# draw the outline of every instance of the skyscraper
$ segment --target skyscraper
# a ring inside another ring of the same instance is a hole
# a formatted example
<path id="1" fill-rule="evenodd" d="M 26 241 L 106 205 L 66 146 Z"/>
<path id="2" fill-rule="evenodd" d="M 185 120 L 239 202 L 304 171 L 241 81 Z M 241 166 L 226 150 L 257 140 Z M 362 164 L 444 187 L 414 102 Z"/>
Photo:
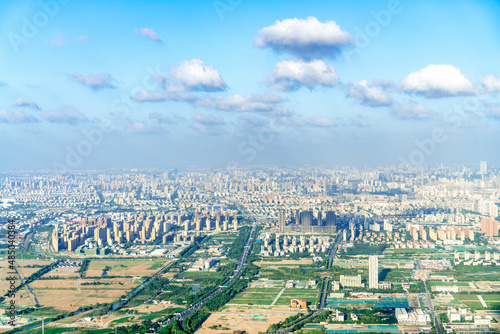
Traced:
<path id="1" fill-rule="evenodd" d="M 369 259 L 369 288 L 372 289 L 377 289 L 378 287 L 378 257 L 376 256 L 370 256 Z"/>
<path id="2" fill-rule="evenodd" d="M 486 175 L 487 173 L 487 161 L 480 161 L 480 174 L 482 175 Z"/>
<path id="3" fill-rule="evenodd" d="M 280 233 L 286 232 L 285 231 L 286 224 L 285 217 L 285 212 L 282 208 L 279 213 L 279 229 Z"/>
<path id="4" fill-rule="evenodd" d="M 313 216 L 313 212 L 310 210 L 306 211 L 302 211 L 300 214 L 300 222 L 302 226 L 302 231 L 305 232 L 310 232 L 310 227 L 312 226 Z"/>

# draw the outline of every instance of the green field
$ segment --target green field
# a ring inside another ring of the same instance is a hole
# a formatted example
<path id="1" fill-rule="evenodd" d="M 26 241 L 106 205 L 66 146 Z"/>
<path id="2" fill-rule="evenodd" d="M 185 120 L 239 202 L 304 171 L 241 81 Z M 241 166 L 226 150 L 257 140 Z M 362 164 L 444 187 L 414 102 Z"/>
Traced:
<path id="1" fill-rule="evenodd" d="M 232 304 L 242 304 L 263 305 L 271 305 L 274 300 L 278 294 L 282 290 L 279 288 L 250 288 L 237 295 L 234 299 L 229 302 Z"/>
<path id="2" fill-rule="evenodd" d="M 477 309 L 482 309 L 484 308 L 482 304 L 477 297 L 477 295 L 459 294 L 454 294 L 453 297 L 458 300 L 463 304 L 467 306 L 467 307 L 471 307 Z"/>
<path id="3" fill-rule="evenodd" d="M 125 317 L 114 320 L 110 323 L 114 324 L 118 324 L 126 322 L 134 318 L 134 316 L 127 316 L 129 317 Z"/>
<path id="4" fill-rule="evenodd" d="M 453 276 L 456 280 L 461 281 L 500 281 L 500 271 L 498 267 L 494 266 L 471 266 L 457 265 L 450 269 L 438 271 L 440 275 Z"/>
<path id="5" fill-rule="evenodd" d="M 453 294 L 453 297 L 458 300 L 461 301 L 465 300 L 468 301 L 479 301 L 477 295 L 471 294 Z"/>
<path id="6" fill-rule="evenodd" d="M 316 303 L 319 297 L 319 289 L 286 289 L 277 302 L 276 305 L 289 305 L 291 299 L 304 299 L 307 301 L 308 305 Z"/>
<path id="7" fill-rule="evenodd" d="M 433 286 L 451 286 L 466 287 L 470 287 L 469 283 L 463 282 L 430 282 L 430 285 Z"/>
<path id="8" fill-rule="evenodd" d="M 187 279 L 214 278 L 222 278 L 222 276 L 220 272 L 208 272 L 202 271 L 196 272 L 198 271 L 195 271 L 191 272 L 186 272 L 182 274 L 179 278 L 182 279 Z"/>
<path id="9" fill-rule="evenodd" d="M 481 295 L 484 301 L 485 300 L 486 302 L 491 301 L 500 301 L 500 292 L 499 294 L 485 295 Z"/>
<path id="10" fill-rule="evenodd" d="M 445 251 L 441 249 L 423 248 L 418 249 L 414 248 L 401 248 L 395 249 L 388 249 L 384 250 L 383 254 L 425 254 L 430 253 L 445 252 Z"/>
<path id="11" fill-rule="evenodd" d="M 487 302 L 488 308 L 491 309 L 496 310 L 500 309 L 500 302 Z"/>
<path id="12" fill-rule="evenodd" d="M 157 261 L 159 262 L 155 262 L 152 266 L 147 269 L 149 270 L 154 270 L 159 268 L 165 263 L 161 261 Z"/>

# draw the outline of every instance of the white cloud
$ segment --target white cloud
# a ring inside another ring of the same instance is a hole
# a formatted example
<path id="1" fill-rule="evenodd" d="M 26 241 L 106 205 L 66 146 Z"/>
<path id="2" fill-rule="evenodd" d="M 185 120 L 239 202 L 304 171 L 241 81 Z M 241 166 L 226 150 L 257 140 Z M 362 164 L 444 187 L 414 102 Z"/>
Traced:
<path id="1" fill-rule="evenodd" d="M 374 85 L 369 83 L 365 79 L 351 86 L 347 91 L 346 95 L 354 98 L 360 101 L 362 105 L 374 107 L 388 106 L 392 104 L 392 99 L 389 95 L 384 92 L 384 90 Z"/>
<path id="2" fill-rule="evenodd" d="M 452 96 L 471 95 L 475 92 L 473 86 L 467 78 L 461 73 L 459 69 L 451 65 L 437 65 L 431 64 L 419 71 L 411 73 L 404 78 L 401 82 L 402 89 L 409 93 L 415 93 L 430 98 L 436 98 Z"/>
<path id="3" fill-rule="evenodd" d="M 147 134 L 152 133 L 158 130 L 142 122 L 138 121 L 132 121 L 126 125 L 124 129 L 127 133 L 136 133 Z"/>
<path id="4" fill-rule="evenodd" d="M 142 36 L 146 37 L 154 41 L 156 41 L 162 43 L 163 41 L 161 37 L 155 32 L 152 29 L 148 28 L 142 28 L 144 29 L 136 30 L 135 29 L 135 33 Z"/>
<path id="5" fill-rule="evenodd" d="M 73 81 L 81 84 L 91 88 L 95 90 L 106 88 L 116 88 L 112 84 L 112 77 L 108 74 L 96 74 L 91 73 L 87 74 L 72 74 L 68 77 Z"/>
<path id="6" fill-rule="evenodd" d="M 221 77 L 217 69 L 211 66 L 207 66 L 200 59 L 194 59 L 190 61 L 181 61 L 179 66 L 173 68 L 171 72 L 173 77 L 185 90 L 194 91 L 220 91 L 225 90 L 227 86 Z"/>
<path id="7" fill-rule="evenodd" d="M 160 92 L 154 91 L 153 92 L 147 91 L 141 91 L 130 97 L 134 100 L 140 102 L 159 102 L 168 100 L 168 97 L 164 94 Z"/>
<path id="8" fill-rule="evenodd" d="M 46 121 L 54 123 L 64 123 L 76 125 L 77 123 L 89 121 L 86 117 L 73 106 L 64 106 L 56 110 L 51 110 L 42 112 L 40 116 Z"/>
<path id="9" fill-rule="evenodd" d="M 339 53 L 342 48 L 354 43 L 354 38 L 348 33 L 344 31 L 333 21 L 320 22 L 316 17 L 309 17 L 306 19 L 300 19 L 296 18 L 277 21 L 274 25 L 263 28 L 258 33 L 259 37 L 254 40 L 256 46 L 262 48 L 268 48 L 280 52 L 287 52 L 305 58 L 318 58 L 326 56 L 334 56 Z"/>
<path id="10" fill-rule="evenodd" d="M 195 114 L 192 118 L 192 122 L 191 126 L 199 132 L 206 134 L 217 135 L 224 133 L 226 133 L 222 126 L 226 124 L 225 119 L 211 115 Z"/>
<path id="11" fill-rule="evenodd" d="M 483 77 L 481 82 L 484 90 L 489 93 L 496 92 L 500 92 L 500 77 L 495 77 L 492 75 L 487 75 Z"/>
<path id="12" fill-rule="evenodd" d="M 0 110 L 0 122 L 7 123 L 35 123 L 40 121 L 37 118 L 26 112 L 18 111 L 11 112 L 2 110 Z"/>
<path id="13" fill-rule="evenodd" d="M 154 112 L 152 112 L 148 114 L 149 119 L 153 119 L 157 121 L 160 124 L 172 124 L 173 122 L 169 117 L 160 113 Z"/>
<path id="14" fill-rule="evenodd" d="M 301 127 L 326 127 L 324 128 L 333 127 L 337 127 L 338 125 L 337 123 L 330 119 L 321 117 L 308 117 L 310 118 L 300 119 L 296 118 L 288 120 L 288 124 L 292 126 Z"/>
<path id="15" fill-rule="evenodd" d="M 33 101 L 29 99 L 19 98 L 14 102 L 12 106 L 17 107 L 25 107 L 30 108 L 36 110 L 40 110 L 40 107 Z"/>
<path id="16" fill-rule="evenodd" d="M 299 89 L 303 86 L 310 88 L 317 86 L 332 87 L 338 82 L 338 76 L 334 67 L 325 63 L 321 60 L 316 60 L 308 62 L 301 60 L 293 60 L 289 61 L 283 61 L 276 64 L 272 73 L 267 79 L 268 83 L 274 88 L 281 91 L 294 91 Z"/>
<path id="17" fill-rule="evenodd" d="M 262 95 L 254 95 L 254 94 L 243 96 L 245 95 L 236 94 L 225 97 L 207 97 L 196 102 L 196 106 L 226 111 L 243 112 L 249 112 L 258 111 L 262 112 L 281 111 L 281 107 L 277 105 L 284 100 L 280 96 L 272 94 Z"/>
<path id="18" fill-rule="evenodd" d="M 427 119 L 431 117 L 431 112 L 427 108 L 420 104 L 414 101 L 409 101 L 411 102 L 407 105 L 397 103 L 391 108 L 391 112 L 392 116 L 398 119 L 403 120 L 418 120 Z"/>

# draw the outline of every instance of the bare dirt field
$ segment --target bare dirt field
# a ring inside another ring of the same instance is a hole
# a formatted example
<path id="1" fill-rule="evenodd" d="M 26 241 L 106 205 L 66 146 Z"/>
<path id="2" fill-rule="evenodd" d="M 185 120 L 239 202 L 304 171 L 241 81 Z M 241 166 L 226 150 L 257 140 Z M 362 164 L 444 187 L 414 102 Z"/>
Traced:
<path id="1" fill-rule="evenodd" d="M 107 271 L 108 276 L 147 276 L 151 275 L 164 263 L 173 260 L 157 260 L 153 261 L 147 260 L 91 260 L 86 275 L 88 277 L 98 277 L 102 276 L 103 270 L 106 267 L 113 268 Z"/>
<path id="2" fill-rule="evenodd" d="M 185 306 L 173 304 L 142 304 L 140 305 L 129 309 L 136 310 L 140 313 L 150 313 L 159 312 L 166 309 L 171 308 L 185 308 Z"/>
<path id="3" fill-rule="evenodd" d="M 53 276 L 64 277 L 78 277 L 79 275 L 78 271 L 80 267 L 72 267 L 74 268 L 69 267 L 65 267 L 63 268 L 55 268 L 42 276 L 45 277 L 49 277 Z"/>
<path id="4" fill-rule="evenodd" d="M 41 267 L 31 268 L 27 268 L 24 266 L 31 265 L 38 265 L 45 266 L 53 262 L 49 260 L 48 261 L 42 260 L 16 260 L 16 265 L 21 274 L 24 279 L 28 277 L 42 268 Z M 10 276 L 8 266 L 9 265 L 7 261 L 3 261 L 0 268 L 0 277 L 4 278 Z M 3 279 L 0 279 L 0 294 L 2 295 L 6 293 L 9 288 L 10 283 Z M 17 280 L 17 285 L 19 284 L 19 280 Z"/>
<path id="5" fill-rule="evenodd" d="M 162 274 L 161 277 L 166 278 L 170 278 L 176 275 L 178 273 L 174 272 L 169 272 Z"/>
<path id="6" fill-rule="evenodd" d="M 71 290 L 67 289 L 57 290 L 52 289 L 42 290 L 34 290 L 41 304 L 45 307 L 52 307 L 58 310 L 73 311 L 79 308 L 77 307 L 88 305 L 94 305 L 98 303 L 110 303 L 118 299 L 125 292 L 118 290 L 105 290 L 101 289 L 91 290 L 83 290 L 79 293 L 76 288 Z"/>
<path id="7" fill-rule="evenodd" d="M 52 307 L 57 310 L 70 311 L 76 310 L 79 306 L 86 306 L 98 303 L 109 303 L 115 301 L 120 297 L 136 287 L 138 282 L 134 282 L 128 278 L 113 279 L 82 279 L 79 284 L 77 279 L 38 280 L 30 284 L 38 298 L 41 305 L 45 307 Z M 106 283 L 95 285 L 84 285 L 93 282 Z"/>
<path id="8" fill-rule="evenodd" d="M 272 323 L 276 323 L 282 321 L 288 317 L 297 313 L 299 311 L 291 310 L 286 306 L 235 306 L 229 305 L 224 307 L 222 311 L 211 314 L 209 318 L 204 322 L 202 327 L 196 332 L 200 334 L 212 334 L 231 333 L 236 330 L 243 330 L 250 334 L 257 334 L 260 332 L 265 332 Z M 210 327 L 220 325 L 224 329 L 211 329 Z"/>

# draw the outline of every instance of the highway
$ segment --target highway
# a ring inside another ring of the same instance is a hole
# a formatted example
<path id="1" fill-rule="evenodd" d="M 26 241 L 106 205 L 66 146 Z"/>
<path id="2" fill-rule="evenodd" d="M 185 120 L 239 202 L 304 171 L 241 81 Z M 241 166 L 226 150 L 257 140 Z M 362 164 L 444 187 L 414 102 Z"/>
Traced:
<path id="1" fill-rule="evenodd" d="M 322 288 L 320 295 L 318 307 L 316 311 L 312 313 L 309 317 L 299 320 L 299 323 L 309 318 L 317 316 L 325 310 L 324 308 L 327 295 L 327 289 L 330 277 L 323 277 L 323 281 Z M 340 230 L 336 240 L 334 244 L 330 249 L 326 266 L 326 269 L 330 269 L 332 265 L 334 257 L 338 249 L 338 246 L 342 237 L 342 230 Z M 274 333 L 283 334 L 287 334 L 295 324 L 294 324 L 286 328 L 279 330 Z M 270 334 L 274 332 L 268 331 L 267 334 Z M 442 333 L 437 333 L 440 334 Z"/>
<path id="2" fill-rule="evenodd" d="M 430 295 L 425 279 L 421 280 L 423 281 L 426 292 L 427 305 L 428 305 L 431 312 L 431 316 L 433 317 L 435 327 L 437 331 L 437 334 L 442 334 L 441 329 L 441 327 L 433 307 Z M 419 260 L 416 260 L 417 268 L 417 270 L 422 270 L 422 268 Z"/>
<path id="3" fill-rule="evenodd" d="M 197 311 L 207 302 L 222 292 L 226 288 L 219 287 L 219 288 L 198 302 L 192 305 L 187 309 L 164 322 L 158 323 L 157 327 L 152 329 L 151 333 L 154 333 L 164 326 L 168 325 L 174 321 L 182 321 L 192 314 Z M 255 223 L 255 218 L 254 223 L 247 239 L 242 256 L 236 267 L 232 276 L 222 285 L 227 287 L 231 285 L 236 279 L 238 279 L 242 271 L 246 265 L 246 261 L 249 254 L 251 250 L 251 245 L 254 241 Z"/>

